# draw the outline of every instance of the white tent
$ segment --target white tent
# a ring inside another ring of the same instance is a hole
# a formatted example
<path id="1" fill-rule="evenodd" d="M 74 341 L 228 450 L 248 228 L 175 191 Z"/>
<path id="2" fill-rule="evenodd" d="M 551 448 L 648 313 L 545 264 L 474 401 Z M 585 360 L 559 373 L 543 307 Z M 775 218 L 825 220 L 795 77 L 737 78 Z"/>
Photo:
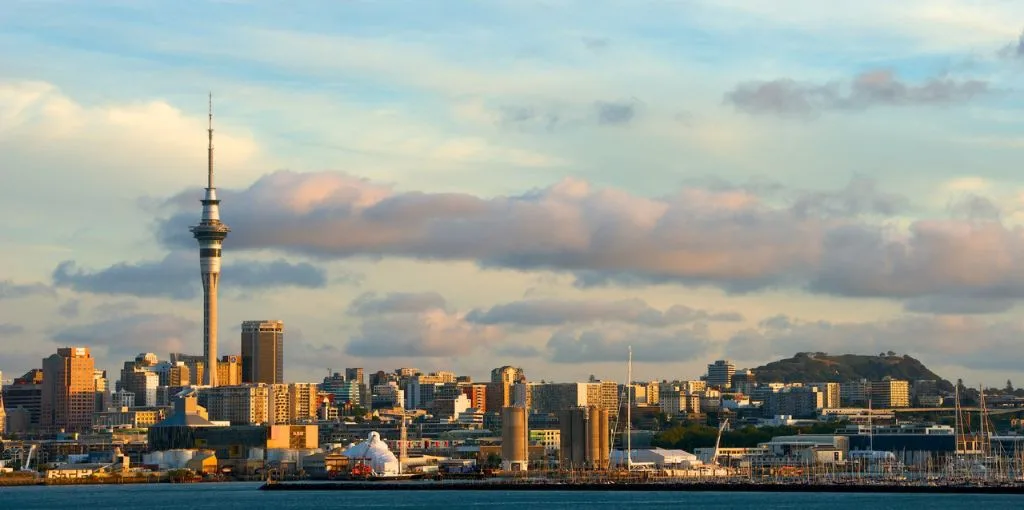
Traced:
<path id="1" fill-rule="evenodd" d="M 378 475 L 390 475 L 399 473 L 399 462 L 396 456 L 391 452 L 386 444 L 382 441 L 378 432 L 372 431 L 367 440 L 351 445 L 342 452 L 354 464 L 360 461 L 367 463 Z"/>

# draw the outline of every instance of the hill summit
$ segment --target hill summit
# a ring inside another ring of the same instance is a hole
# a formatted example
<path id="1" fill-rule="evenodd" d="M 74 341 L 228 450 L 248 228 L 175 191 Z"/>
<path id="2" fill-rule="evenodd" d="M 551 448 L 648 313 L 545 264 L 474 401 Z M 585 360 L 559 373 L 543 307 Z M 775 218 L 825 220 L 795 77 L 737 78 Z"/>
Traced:
<path id="1" fill-rule="evenodd" d="M 953 386 L 930 370 L 918 360 L 908 355 L 898 355 L 892 352 L 875 355 L 857 355 L 853 354 L 831 355 L 819 352 L 815 353 L 801 352 L 791 358 L 775 361 L 753 369 L 758 383 L 779 382 L 844 382 L 865 379 L 872 381 L 879 381 L 886 377 L 911 381 L 920 380 L 939 380 L 942 386 Z"/>

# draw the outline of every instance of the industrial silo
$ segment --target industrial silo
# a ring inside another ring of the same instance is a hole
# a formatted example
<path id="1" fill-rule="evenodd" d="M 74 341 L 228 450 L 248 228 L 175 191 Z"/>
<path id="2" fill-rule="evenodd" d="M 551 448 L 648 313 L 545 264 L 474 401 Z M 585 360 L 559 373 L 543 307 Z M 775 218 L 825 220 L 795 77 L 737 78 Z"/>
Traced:
<path id="1" fill-rule="evenodd" d="M 600 433 L 601 428 L 600 423 L 601 409 L 597 407 L 591 407 L 585 410 L 587 415 L 586 430 L 586 447 L 587 455 L 586 464 L 592 468 L 598 468 L 601 456 L 600 450 L 601 446 Z"/>
<path id="2" fill-rule="evenodd" d="M 610 447 L 608 443 L 611 439 L 608 430 L 609 413 L 607 409 L 598 409 L 596 415 L 596 419 L 598 426 L 598 434 L 597 438 L 598 448 L 598 454 L 594 461 L 594 467 L 598 469 L 608 469 L 608 458 Z"/>
<path id="3" fill-rule="evenodd" d="M 559 423 L 561 439 L 560 443 L 561 449 L 561 464 L 563 468 L 579 469 L 588 466 L 588 459 L 591 454 L 588 439 L 589 417 L 587 408 L 573 408 L 559 412 Z"/>
<path id="4" fill-rule="evenodd" d="M 507 471 L 526 471 L 528 463 L 528 434 L 526 409 L 522 407 L 507 407 L 502 409 L 502 468 Z"/>

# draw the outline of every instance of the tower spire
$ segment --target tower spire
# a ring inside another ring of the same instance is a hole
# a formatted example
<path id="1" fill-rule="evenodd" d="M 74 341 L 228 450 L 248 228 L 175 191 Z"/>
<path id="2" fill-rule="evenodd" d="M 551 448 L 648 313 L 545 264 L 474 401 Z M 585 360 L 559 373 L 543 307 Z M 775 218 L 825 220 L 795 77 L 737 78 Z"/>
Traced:
<path id="1" fill-rule="evenodd" d="M 212 117 L 213 119 L 212 110 L 212 90 L 208 97 L 208 188 L 214 188 L 213 175 L 213 136 Z"/>

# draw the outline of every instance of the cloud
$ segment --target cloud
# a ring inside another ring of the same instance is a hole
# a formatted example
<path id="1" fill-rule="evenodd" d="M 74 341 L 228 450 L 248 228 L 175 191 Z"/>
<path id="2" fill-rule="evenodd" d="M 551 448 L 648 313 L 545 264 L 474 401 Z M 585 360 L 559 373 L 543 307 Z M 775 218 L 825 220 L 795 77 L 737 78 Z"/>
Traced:
<path id="1" fill-rule="evenodd" d="M 19 299 L 36 296 L 55 296 L 54 290 L 50 287 L 41 283 L 19 284 L 15 283 L 11 280 L 0 281 L 0 300 L 15 299 Z"/>
<path id="2" fill-rule="evenodd" d="M 19 325 L 8 323 L 0 323 L 0 336 L 12 336 L 20 334 L 25 332 L 25 328 Z"/>
<path id="3" fill-rule="evenodd" d="M 909 299 L 904 304 L 905 311 L 941 315 L 980 314 L 991 314 L 1007 312 L 1014 307 L 1015 303 L 1014 299 L 986 298 L 976 298 L 965 296 L 930 295 L 922 297 Z"/>
<path id="4" fill-rule="evenodd" d="M 71 319 L 79 316 L 80 312 L 80 300 L 72 299 L 61 304 L 58 309 L 58 314 L 63 317 Z"/>
<path id="5" fill-rule="evenodd" d="M 610 45 L 610 41 L 608 38 L 600 37 L 583 37 L 582 42 L 587 49 L 596 53 L 600 53 L 608 49 Z"/>
<path id="6" fill-rule="evenodd" d="M 502 331 L 494 326 L 477 325 L 466 322 L 463 316 L 438 309 L 417 313 L 391 314 L 363 320 L 359 333 L 347 344 L 346 353 L 353 356 L 364 357 L 451 357 L 468 355 L 478 347 L 490 344 L 504 336 Z"/>
<path id="7" fill-rule="evenodd" d="M 523 130 L 541 130 L 550 132 L 556 129 L 575 128 L 594 125 L 604 126 L 628 125 L 637 115 L 637 100 L 609 101 L 594 101 L 588 108 L 584 105 L 577 104 L 547 103 L 504 105 L 494 113 L 495 122 L 499 127 Z"/>
<path id="8" fill-rule="evenodd" d="M 670 332 L 654 331 L 632 328 L 605 328 L 580 332 L 565 330 L 557 332 L 546 342 L 554 363 L 581 363 L 616 362 L 625 364 L 628 356 L 628 348 L 633 347 L 633 361 L 659 363 L 689 361 L 706 353 L 711 343 L 704 329 L 699 327 Z"/>
<path id="9" fill-rule="evenodd" d="M 1024 332 L 1024 324 L 1020 321 L 997 321 L 965 316 L 939 316 L 911 315 L 888 320 L 857 322 L 804 321 L 784 316 L 778 316 L 762 322 L 758 327 L 741 331 L 728 340 L 725 355 L 740 360 L 761 361 L 794 354 L 798 352 L 819 352 L 873 354 L 890 350 L 906 353 L 928 362 L 951 364 L 978 370 L 995 369 L 1014 370 L 1024 363 L 1024 354 L 1020 354 L 1019 339 Z"/>
<path id="10" fill-rule="evenodd" d="M 1018 299 L 1024 296 L 1024 229 L 1001 222 L 976 218 L 908 219 L 893 216 L 910 212 L 906 198 L 879 190 L 872 181 L 858 177 L 839 190 L 805 191 L 777 187 L 689 186 L 659 198 L 643 197 L 612 188 L 600 189 L 575 178 L 518 195 L 483 197 L 459 193 L 394 192 L 390 187 L 338 173 L 300 174 L 282 171 L 267 175 L 245 190 L 222 190 L 226 219 L 233 227 L 231 245 L 234 250 L 275 249 L 324 259 L 406 257 L 427 260 L 468 260 L 487 267 L 532 271 L 564 271 L 575 275 L 577 286 L 669 284 L 716 287 L 735 294 L 775 288 L 790 288 L 837 296 L 906 299 L 934 296 L 968 297 L 975 299 Z M 192 247 L 186 228 L 194 219 L 190 201 L 199 191 L 190 191 L 170 199 L 170 207 L 188 203 L 182 212 L 159 221 L 161 242 L 172 247 Z"/>
<path id="11" fill-rule="evenodd" d="M 827 111 L 857 111 L 879 106 L 903 106 L 946 105 L 966 102 L 989 91 L 989 83 L 977 79 L 960 81 L 944 77 L 934 77 L 916 85 L 902 81 L 890 70 L 873 70 L 858 75 L 848 84 L 833 82 L 822 84 L 802 83 L 789 78 L 785 78 L 768 81 L 750 81 L 741 83 L 725 95 L 725 101 L 748 114 L 772 114 L 789 117 L 812 117 Z"/>
<path id="12" fill-rule="evenodd" d="M 663 311 L 650 307 L 644 300 L 634 299 L 614 301 L 576 301 L 552 299 L 532 299 L 497 305 L 487 310 L 479 309 L 470 311 L 467 315 L 467 321 L 482 324 L 499 324 L 525 326 L 555 326 L 604 322 L 615 322 L 628 323 L 652 327 L 663 327 L 690 323 L 697 321 L 723 321 L 732 322 L 742 320 L 742 316 L 735 312 L 715 313 L 691 308 L 681 305 L 675 305 Z"/>
<path id="13" fill-rule="evenodd" d="M 1009 44 L 1007 46 L 1000 50 L 999 55 L 1005 58 L 1014 59 L 1024 59 L 1024 32 L 1023 30 L 1017 41 Z"/>
<path id="14" fill-rule="evenodd" d="M 531 345 L 515 344 L 514 344 L 500 346 L 494 350 L 494 354 L 501 357 L 524 358 L 532 358 L 541 357 L 544 353 L 539 349 Z"/>
<path id="15" fill-rule="evenodd" d="M 364 316 L 370 316 L 395 313 L 417 313 L 435 310 L 447 310 L 447 304 L 445 298 L 436 292 L 412 293 L 397 292 L 378 297 L 374 292 L 368 292 L 359 296 L 351 303 L 348 311 L 349 315 Z"/>
<path id="16" fill-rule="evenodd" d="M 99 294 L 124 294 L 142 297 L 165 297 L 173 299 L 191 299 L 198 296 L 201 288 L 198 260 L 195 254 L 182 251 L 169 253 L 163 260 L 134 263 L 122 262 L 101 270 L 93 271 L 78 269 L 72 260 L 59 263 L 52 276 L 55 286 L 70 288 L 77 291 Z M 254 289 L 291 286 L 309 288 L 323 288 L 327 282 L 325 271 L 308 263 L 291 263 L 281 259 L 270 262 L 246 260 L 234 260 L 227 258 L 224 262 L 221 284 L 223 288 Z"/>
<path id="17" fill-rule="evenodd" d="M 934 297 L 1006 300 L 1024 298 L 1024 276 L 1021 258 L 1024 254 L 1024 231 L 1019 227 L 1008 227 L 997 221 L 919 220 L 911 224 L 907 237 L 896 235 L 882 227 L 850 225 L 830 230 L 823 239 L 820 265 L 808 288 L 814 292 L 859 297 L 911 298 Z"/>
<path id="18" fill-rule="evenodd" d="M 53 340 L 62 344 L 104 349 L 106 362 L 113 363 L 128 359 L 141 352 L 154 352 L 161 356 L 169 352 L 185 352 L 194 351 L 201 346 L 201 327 L 197 322 L 170 314 L 141 313 L 123 315 L 62 329 L 53 335 Z"/>
<path id="19" fill-rule="evenodd" d="M 598 101 L 594 106 L 596 111 L 598 123 L 604 125 L 615 125 L 628 124 L 634 117 L 636 113 L 635 103 L 631 102 L 610 102 Z"/>

